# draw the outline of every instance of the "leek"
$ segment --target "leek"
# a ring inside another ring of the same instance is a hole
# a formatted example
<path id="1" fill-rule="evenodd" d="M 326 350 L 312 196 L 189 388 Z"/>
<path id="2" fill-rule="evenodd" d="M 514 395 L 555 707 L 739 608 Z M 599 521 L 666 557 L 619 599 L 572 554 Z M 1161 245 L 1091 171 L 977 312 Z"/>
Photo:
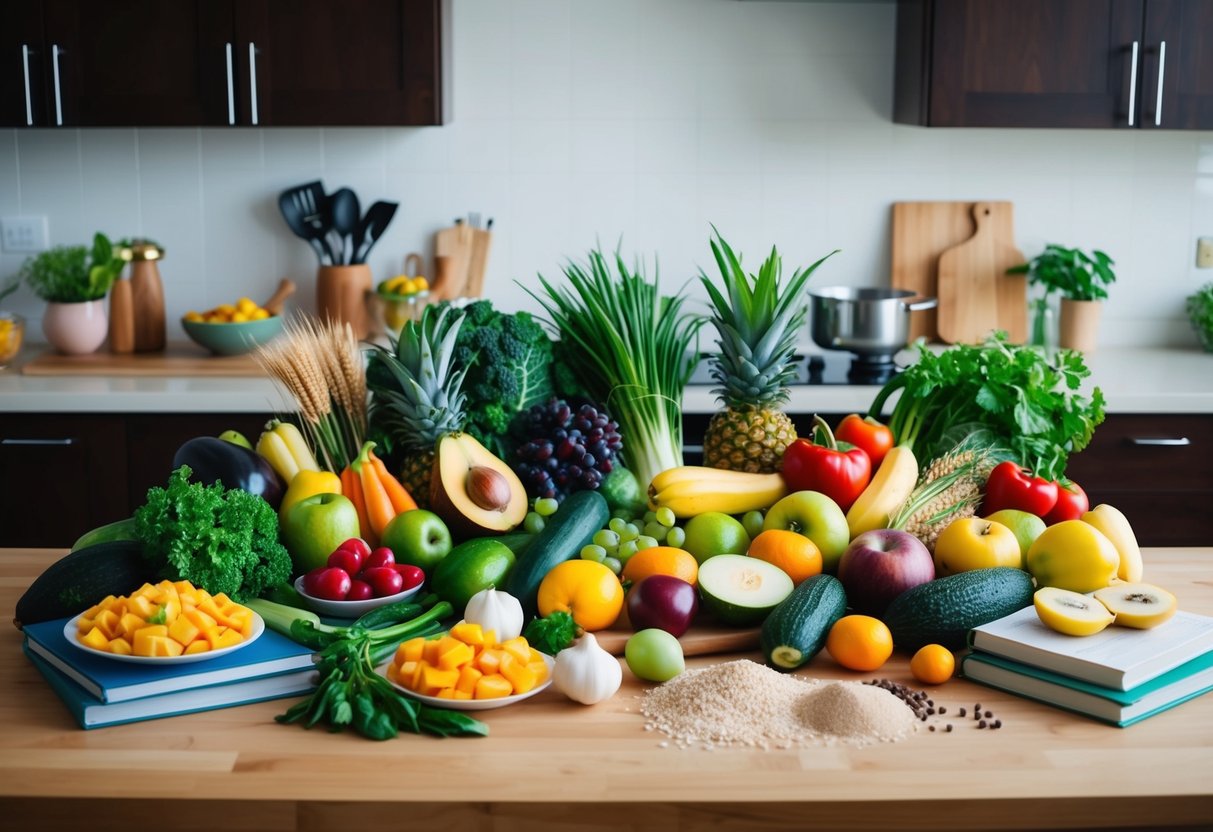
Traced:
<path id="1" fill-rule="evenodd" d="M 592 250 L 587 264 L 569 263 L 563 269 L 570 288 L 558 288 L 539 275 L 543 296 L 527 290 L 545 309 L 561 340 L 575 348 L 564 351 L 571 370 L 618 423 L 624 440 L 623 461 L 645 488 L 657 473 L 682 465 L 682 393 L 698 362 L 698 330 L 705 322 L 704 317 L 683 312 L 684 295 L 660 296 L 656 275 L 649 282 L 640 266 L 631 271 L 619 253 L 615 252 L 615 274 L 602 251 Z"/>

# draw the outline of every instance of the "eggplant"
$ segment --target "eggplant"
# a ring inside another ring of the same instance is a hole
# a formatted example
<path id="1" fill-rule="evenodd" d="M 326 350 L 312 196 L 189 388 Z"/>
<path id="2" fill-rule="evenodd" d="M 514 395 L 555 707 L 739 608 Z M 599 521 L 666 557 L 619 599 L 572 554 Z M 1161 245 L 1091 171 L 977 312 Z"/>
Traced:
<path id="1" fill-rule="evenodd" d="M 285 491 L 285 485 L 280 477 L 263 457 L 253 451 L 216 437 L 204 436 L 187 440 L 175 453 L 172 465 L 174 470 L 182 465 L 188 465 L 193 473 L 191 479 L 206 485 L 219 482 L 227 489 L 238 488 L 262 497 L 277 511 Z"/>

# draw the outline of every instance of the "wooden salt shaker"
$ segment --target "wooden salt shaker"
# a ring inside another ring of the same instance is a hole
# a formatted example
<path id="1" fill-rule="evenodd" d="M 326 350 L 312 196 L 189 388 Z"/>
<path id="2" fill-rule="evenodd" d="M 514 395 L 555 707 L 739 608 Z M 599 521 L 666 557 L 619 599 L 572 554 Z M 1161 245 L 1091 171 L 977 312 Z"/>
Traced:
<path id="1" fill-rule="evenodd" d="M 135 352 L 152 352 L 164 350 L 166 342 L 165 304 L 161 279 L 157 263 L 164 255 L 164 250 L 151 241 L 135 240 L 131 247 L 131 289 L 134 329 L 134 343 L 133 348 Z"/>

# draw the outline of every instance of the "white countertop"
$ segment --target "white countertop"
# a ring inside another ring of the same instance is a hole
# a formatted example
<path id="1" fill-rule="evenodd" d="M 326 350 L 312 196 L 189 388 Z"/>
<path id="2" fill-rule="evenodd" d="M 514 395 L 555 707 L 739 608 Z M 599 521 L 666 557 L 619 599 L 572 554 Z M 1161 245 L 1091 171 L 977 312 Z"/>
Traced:
<path id="1" fill-rule="evenodd" d="M 0 412 L 200 412 L 271 413 L 288 408 L 288 400 L 275 381 L 257 378 L 80 376 L 76 377 L 23 376 L 16 365 L 0 372 Z M 1107 347 L 1086 357 L 1092 373 L 1089 383 L 1101 387 L 1110 413 L 1213 413 L 1213 355 L 1193 349 Z M 865 412 L 880 388 L 873 386 L 795 385 L 786 410 L 795 413 L 830 413 Z M 711 413 L 719 409 L 710 386 L 690 386 L 683 397 L 685 413 Z M 913 353 L 906 351 L 901 356 L 911 360 Z"/>

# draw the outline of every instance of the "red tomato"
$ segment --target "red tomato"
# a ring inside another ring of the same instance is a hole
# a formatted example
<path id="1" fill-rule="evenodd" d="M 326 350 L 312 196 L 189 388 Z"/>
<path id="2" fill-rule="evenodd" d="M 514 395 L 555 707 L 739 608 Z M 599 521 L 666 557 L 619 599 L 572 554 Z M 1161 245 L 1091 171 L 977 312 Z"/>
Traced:
<path id="1" fill-rule="evenodd" d="M 1078 520 L 1090 507 L 1088 497 L 1080 486 L 1073 481 L 1064 484 L 1057 482 L 1058 490 L 1058 498 L 1054 506 L 1043 518 L 1047 526 L 1066 520 Z"/>
<path id="2" fill-rule="evenodd" d="M 1037 477 L 1012 461 L 1003 461 L 992 470 L 987 482 L 981 512 L 983 516 L 1005 509 L 1016 509 L 1026 511 L 1043 518 L 1051 511 L 1058 500 L 1058 487 L 1056 483 Z"/>
<path id="3" fill-rule="evenodd" d="M 836 439 L 862 449 L 868 454 L 872 471 L 877 470 L 885 456 L 894 444 L 891 429 L 869 416 L 861 418 L 858 414 L 851 414 L 843 418 L 834 432 Z"/>

